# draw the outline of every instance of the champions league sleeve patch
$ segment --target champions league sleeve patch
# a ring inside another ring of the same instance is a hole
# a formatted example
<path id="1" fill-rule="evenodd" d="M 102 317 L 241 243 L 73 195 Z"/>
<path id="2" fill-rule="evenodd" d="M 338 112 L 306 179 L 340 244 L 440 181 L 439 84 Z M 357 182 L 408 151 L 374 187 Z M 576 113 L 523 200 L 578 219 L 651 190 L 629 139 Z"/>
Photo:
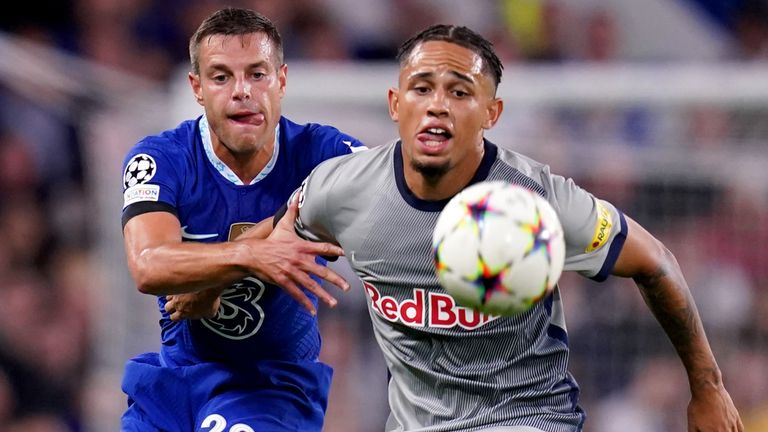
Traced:
<path id="1" fill-rule="evenodd" d="M 150 155 L 143 153 L 134 156 L 127 164 L 124 173 L 124 190 L 141 184 L 147 183 L 154 175 L 157 167 L 154 159 Z"/>

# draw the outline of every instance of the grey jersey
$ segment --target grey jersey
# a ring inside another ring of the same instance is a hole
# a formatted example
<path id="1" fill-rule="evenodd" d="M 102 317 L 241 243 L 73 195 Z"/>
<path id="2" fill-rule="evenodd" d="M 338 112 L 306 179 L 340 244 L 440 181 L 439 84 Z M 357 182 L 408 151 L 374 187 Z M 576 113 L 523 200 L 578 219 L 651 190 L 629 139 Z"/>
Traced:
<path id="1" fill-rule="evenodd" d="M 525 313 L 512 317 L 493 317 L 457 305 L 438 283 L 434 270 L 431 237 L 437 217 L 447 201 L 423 201 L 414 196 L 405 184 L 399 142 L 331 160 L 317 167 L 302 186 L 298 230 L 308 238 L 338 243 L 344 250 L 353 270 L 362 279 L 375 335 L 390 371 L 389 398 L 391 412 L 386 431 L 468 431 L 508 425 L 529 426 L 552 432 L 579 431 L 585 417 L 578 405 L 578 386 L 567 370 L 568 344 L 559 289 Z M 473 181 L 503 180 L 536 190 L 554 206 L 563 224 L 567 248 L 565 269 L 603 280 L 610 272 L 627 235 L 625 219 L 611 204 L 597 199 L 567 179 L 550 173 L 548 167 L 514 152 L 501 149 L 486 140 L 484 157 Z"/>

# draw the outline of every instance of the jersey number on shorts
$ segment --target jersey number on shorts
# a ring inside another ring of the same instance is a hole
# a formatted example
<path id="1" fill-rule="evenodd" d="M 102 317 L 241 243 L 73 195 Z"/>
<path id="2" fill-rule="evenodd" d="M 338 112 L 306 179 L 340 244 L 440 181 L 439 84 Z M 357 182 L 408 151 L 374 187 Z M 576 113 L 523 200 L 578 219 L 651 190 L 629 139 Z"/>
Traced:
<path id="1" fill-rule="evenodd" d="M 216 316 L 211 319 L 203 319 L 202 323 L 209 329 L 223 337 L 235 340 L 241 340 L 255 335 L 263 323 L 264 317 L 264 311 L 258 303 L 265 290 L 265 285 L 258 279 L 251 277 L 247 277 L 233 285 L 222 293 L 220 307 Z"/>
<path id="2" fill-rule="evenodd" d="M 208 432 L 224 432 L 227 426 L 226 419 L 222 416 L 218 414 L 211 414 L 204 419 L 201 425 L 202 428 L 210 428 Z M 255 432 L 250 426 L 240 423 L 231 426 L 228 430 L 228 432 Z"/>

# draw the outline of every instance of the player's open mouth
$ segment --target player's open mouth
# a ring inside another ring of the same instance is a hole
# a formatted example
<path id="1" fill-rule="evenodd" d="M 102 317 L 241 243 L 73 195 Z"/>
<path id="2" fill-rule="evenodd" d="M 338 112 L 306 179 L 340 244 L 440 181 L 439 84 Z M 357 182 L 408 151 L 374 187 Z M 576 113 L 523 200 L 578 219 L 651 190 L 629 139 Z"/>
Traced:
<path id="1" fill-rule="evenodd" d="M 434 148 L 439 148 L 454 136 L 446 129 L 439 127 L 428 127 L 421 131 L 415 138 L 427 147 Z"/>

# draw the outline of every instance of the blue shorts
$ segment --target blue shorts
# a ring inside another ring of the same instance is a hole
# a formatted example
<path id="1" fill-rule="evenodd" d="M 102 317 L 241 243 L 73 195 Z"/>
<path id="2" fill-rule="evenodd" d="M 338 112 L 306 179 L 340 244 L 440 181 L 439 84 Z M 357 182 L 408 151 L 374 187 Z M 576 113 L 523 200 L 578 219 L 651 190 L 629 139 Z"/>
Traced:
<path id="1" fill-rule="evenodd" d="M 226 432 L 297 431 L 321 431 L 333 369 L 323 363 L 312 361 L 260 361 L 247 369 L 234 371 L 216 363 L 205 363 L 180 367 L 163 367 L 158 353 L 145 353 L 127 362 L 122 388 L 128 396 L 128 409 L 122 417 L 122 431 L 134 432 L 151 432 L 222 431 Z"/>

